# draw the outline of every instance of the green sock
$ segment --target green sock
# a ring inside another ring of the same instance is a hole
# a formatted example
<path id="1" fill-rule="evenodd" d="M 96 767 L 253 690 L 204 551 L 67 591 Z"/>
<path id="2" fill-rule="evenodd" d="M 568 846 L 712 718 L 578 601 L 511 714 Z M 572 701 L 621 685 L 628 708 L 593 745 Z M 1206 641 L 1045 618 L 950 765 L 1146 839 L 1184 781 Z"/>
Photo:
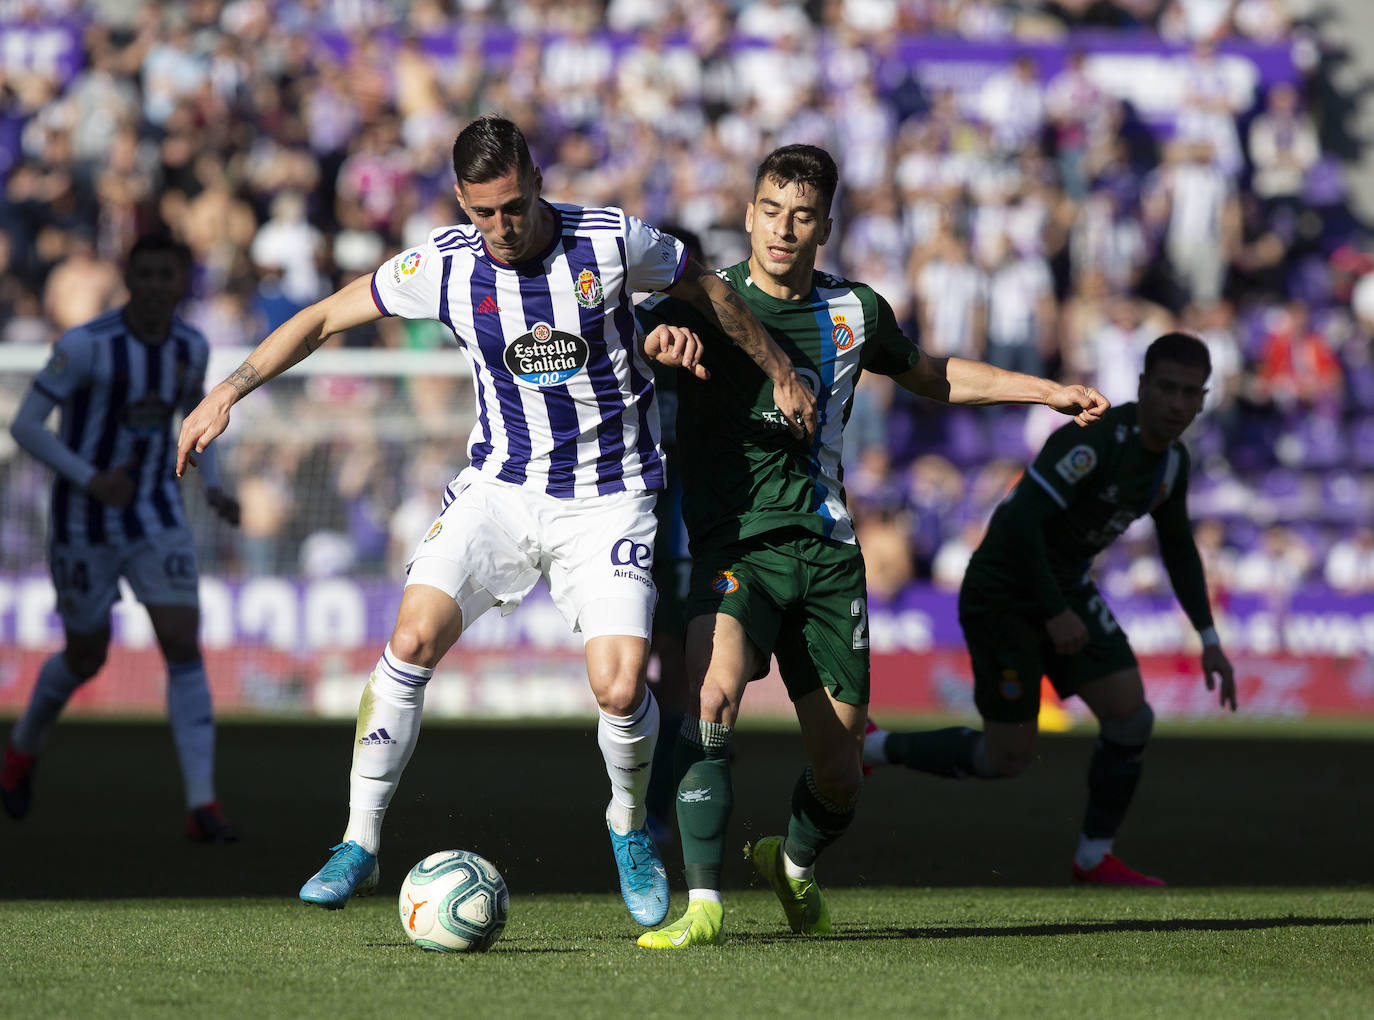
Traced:
<path id="1" fill-rule="evenodd" d="M 1096 839 L 1115 837 L 1129 807 L 1143 771 L 1143 758 L 1144 746 L 1127 746 L 1099 737 L 1091 757 L 1088 775 L 1088 802 L 1082 830 L 1086 837 Z"/>
<path id="2" fill-rule="evenodd" d="M 983 736 L 981 731 L 965 727 L 952 727 L 939 730 L 889 734 L 884 745 L 884 752 L 890 762 L 904 765 L 909 768 L 951 778 L 964 778 L 986 774 L 985 751 L 980 755 Z"/>
<path id="3" fill-rule="evenodd" d="M 824 797 L 816 787 L 811 767 L 807 766 L 794 787 L 791 806 L 792 811 L 787 834 L 785 849 L 787 857 L 799 867 L 812 867 L 821 852 L 843 835 L 855 817 L 855 805 L 844 807 Z"/>
<path id="4" fill-rule="evenodd" d="M 731 727 L 714 723 L 706 723 L 694 717 L 685 717 L 675 753 L 675 773 L 682 775 L 678 786 L 677 811 L 686 880 L 690 889 L 719 889 L 724 855 L 724 838 L 733 804 L 728 744 Z"/>

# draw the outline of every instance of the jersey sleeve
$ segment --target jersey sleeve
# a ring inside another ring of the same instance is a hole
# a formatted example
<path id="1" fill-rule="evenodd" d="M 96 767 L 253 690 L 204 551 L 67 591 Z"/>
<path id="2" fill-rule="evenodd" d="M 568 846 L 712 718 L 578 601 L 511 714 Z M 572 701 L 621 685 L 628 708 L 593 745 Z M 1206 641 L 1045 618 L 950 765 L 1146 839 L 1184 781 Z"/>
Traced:
<path id="1" fill-rule="evenodd" d="M 48 361 L 32 382 L 33 387 L 57 404 L 62 404 L 74 393 L 89 382 L 93 356 L 89 336 L 79 330 L 72 330 L 59 338 Z"/>
<path id="2" fill-rule="evenodd" d="M 1103 462 L 1102 437 L 1108 435 L 1108 429 L 1099 422 L 1085 427 L 1069 424 L 1061 427 L 1049 437 L 1039 454 L 1027 469 L 1027 479 L 1041 488 L 1062 509 L 1067 508 L 1073 500 L 1077 486 L 1095 472 Z"/>
<path id="3" fill-rule="evenodd" d="M 903 333 L 888 302 L 874 291 L 874 318 L 871 341 L 865 342 L 860 353 L 860 364 L 862 369 L 884 375 L 892 376 L 899 375 L 916 366 L 923 357 L 923 353 L 917 344 Z"/>
<path id="4" fill-rule="evenodd" d="M 1178 601 L 1196 630 L 1201 631 L 1214 625 L 1207 592 L 1204 568 L 1197 550 L 1187 509 L 1188 467 L 1187 452 L 1181 448 L 1183 460 L 1178 481 L 1164 501 L 1152 511 L 1162 560 Z"/>
<path id="5" fill-rule="evenodd" d="M 628 292 L 646 292 L 668 290 L 680 280 L 686 268 L 688 256 L 686 245 L 677 238 L 643 222 L 630 214 L 624 213 Z"/>
<path id="6" fill-rule="evenodd" d="M 374 302 L 382 315 L 418 319 L 439 319 L 442 282 L 442 256 L 431 240 L 420 246 L 399 253 L 380 266 L 373 274 L 371 289 Z"/>

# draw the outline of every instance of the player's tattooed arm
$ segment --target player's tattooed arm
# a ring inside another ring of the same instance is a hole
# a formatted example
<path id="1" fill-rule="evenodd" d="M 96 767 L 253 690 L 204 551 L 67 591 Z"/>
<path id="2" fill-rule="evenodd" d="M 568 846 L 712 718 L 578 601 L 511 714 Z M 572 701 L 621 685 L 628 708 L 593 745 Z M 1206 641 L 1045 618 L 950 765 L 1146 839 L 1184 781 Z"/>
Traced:
<path id="1" fill-rule="evenodd" d="M 226 378 L 225 382 L 234 388 L 240 398 L 244 396 L 262 384 L 264 380 L 258 371 L 250 361 L 246 361 Z"/>
<path id="2" fill-rule="evenodd" d="M 706 271 L 695 261 L 689 260 L 687 270 L 674 293 L 698 309 L 712 325 L 737 345 L 773 382 L 775 404 L 783 414 L 790 430 L 799 438 L 815 436 L 817 424 L 816 397 L 797 373 L 789 357 L 778 345 L 745 302 L 724 279 Z"/>

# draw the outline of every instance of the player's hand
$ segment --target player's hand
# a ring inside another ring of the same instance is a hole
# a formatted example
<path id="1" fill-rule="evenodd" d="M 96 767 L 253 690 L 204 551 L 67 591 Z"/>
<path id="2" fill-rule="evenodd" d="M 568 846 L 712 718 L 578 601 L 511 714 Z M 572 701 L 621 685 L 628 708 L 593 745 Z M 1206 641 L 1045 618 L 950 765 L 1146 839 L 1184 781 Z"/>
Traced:
<path id="1" fill-rule="evenodd" d="M 218 487 L 205 489 L 205 495 L 208 505 L 217 513 L 219 517 L 231 526 L 238 526 L 240 521 L 240 506 L 237 500 L 225 493 Z"/>
<path id="2" fill-rule="evenodd" d="M 1046 405 L 1057 411 L 1072 416 L 1078 425 L 1084 426 L 1099 420 L 1111 405 L 1102 394 L 1093 388 L 1082 385 L 1059 386 L 1046 400 Z"/>
<path id="3" fill-rule="evenodd" d="M 196 455 L 204 451 L 211 441 L 224 432 L 229 423 L 229 409 L 233 400 L 226 401 L 218 392 L 224 384 L 220 384 L 197 405 L 182 423 L 177 450 L 176 477 L 182 477 L 188 462 L 192 467 L 197 465 Z"/>
<path id="4" fill-rule="evenodd" d="M 98 501 L 116 509 L 123 509 L 131 502 L 136 492 L 136 484 L 130 474 L 137 466 L 137 461 L 130 460 L 121 464 L 96 474 L 87 485 L 87 491 Z"/>
<path id="5" fill-rule="evenodd" d="M 1221 649 L 1219 645 L 1208 645 L 1203 648 L 1201 660 L 1206 686 L 1209 691 L 1219 688 L 1219 703 L 1221 707 L 1229 707 L 1233 713 L 1237 706 L 1234 672 L 1232 665 Z M 1220 677 L 1220 685 L 1217 684 L 1216 677 Z"/>
<path id="6" fill-rule="evenodd" d="M 1089 640 L 1089 633 L 1081 618 L 1071 609 L 1065 609 L 1060 613 L 1048 619 L 1045 625 L 1055 651 L 1062 655 L 1074 654 L 1086 646 Z"/>
<path id="7" fill-rule="evenodd" d="M 679 367 L 704 380 L 710 378 L 710 373 L 700 361 L 704 347 L 699 337 L 688 328 L 667 324 L 659 324 L 647 335 L 644 342 L 644 352 L 647 358 L 664 365 Z"/>
<path id="8" fill-rule="evenodd" d="M 816 397 L 794 369 L 790 369 L 782 380 L 774 380 L 774 404 L 782 414 L 792 435 L 798 439 L 809 439 L 816 434 L 817 424 Z"/>

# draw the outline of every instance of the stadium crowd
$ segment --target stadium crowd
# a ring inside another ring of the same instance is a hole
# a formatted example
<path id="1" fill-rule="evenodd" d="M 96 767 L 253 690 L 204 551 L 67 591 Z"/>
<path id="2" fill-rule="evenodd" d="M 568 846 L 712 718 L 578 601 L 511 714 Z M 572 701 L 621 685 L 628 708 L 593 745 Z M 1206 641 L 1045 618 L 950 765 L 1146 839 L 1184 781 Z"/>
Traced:
<path id="1" fill-rule="evenodd" d="M 122 299 L 119 258 L 138 233 L 161 222 L 193 248 L 196 284 L 185 314 L 217 346 L 251 345 L 297 310 L 458 217 L 449 152 L 456 131 L 479 111 L 500 110 L 526 129 L 552 200 L 620 205 L 651 222 L 675 222 L 698 234 L 713 265 L 744 257 L 742 182 L 772 145 L 813 141 L 838 155 L 844 182 L 821 268 L 875 285 L 927 350 L 1092 384 L 1116 402 L 1132 399 L 1145 345 L 1175 327 L 1204 337 L 1215 365 L 1207 413 L 1188 437 L 1197 463 L 1190 500 L 1211 582 L 1221 591 L 1284 593 L 1317 583 L 1342 592 L 1374 592 L 1374 241 L 1348 210 L 1336 154 L 1346 143 L 1315 35 L 1279 0 L 762 0 L 758 2 L 625 0 L 196 0 L 167 4 L 0 1 L 8 42 L 0 72 L 0 343 L 43 344 Z M 453 380 L 309 380 L 310 408 L 340 407 L 327 439 L 241 440 L 225 460 L 243 506 L 243 536 L 221 532 L 206 567 L 254 573 L 392 570 L 456 468 L 450 416 L 472 400 Z M 955 588 L 983 524 L 1055 417 L 1011 409 L 932 411 L 873 375 L 856 398 L 847 480 L 876 598 L 892 598 L 915 581 Z M 1113 89 L 1103 41 L 1146 40 L 1180 67 L 1176 99 L 1147 118 Z M 1005 45 L 1012 58 L 976 81 L 931 82 L 907 44 L 939 39 Z M 1156 559 L 1136 554 L 1149 530 L 1110 551 L 1103 586 L 1118 593 L 1168 590 Z M 436 324 L 387 320 L 346 336 L 347 345 L 438 349 L 447 339 Z M 1 466 L 11 506 L 40 506 L 47 476 L 13 453 Z M 1238 87 L 1234 52 L 1286 53 L 1292 74 Z M 42 526 L 24 527 L 6 513 L 5 567 L 40 564 Z M 367 421 L 399 405 L 418 427 L 371 434 Z"/>

